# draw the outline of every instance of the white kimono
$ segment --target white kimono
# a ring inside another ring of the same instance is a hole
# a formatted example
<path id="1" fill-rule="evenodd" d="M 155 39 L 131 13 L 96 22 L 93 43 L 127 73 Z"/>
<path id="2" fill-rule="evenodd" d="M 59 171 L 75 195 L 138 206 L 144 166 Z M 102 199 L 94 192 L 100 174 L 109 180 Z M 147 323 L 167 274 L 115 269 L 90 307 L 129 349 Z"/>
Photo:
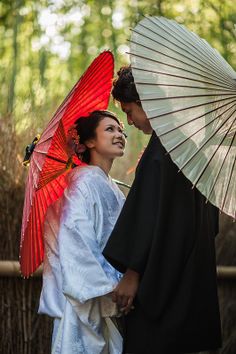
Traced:
<path id="1" fill-rule="evenodd" d="M 110 317 L 116 315 L 116 307 L 109 294 L 115 287 L 121 276 L 103 257 L 102 252 L 113 228 L 124 202 L 124 196 L 115 183 L 97 166 L 75 167 L 69 174 L 68 186 L 62 197 L 48 209 L 45 225 L 45 253 L 43 277 L 43 286 L 40 299 L 39 313 L 43 313 L 55 318 L 52 342 L 52 353 L 69 354 L 122 354 L 122 338 Z"/>

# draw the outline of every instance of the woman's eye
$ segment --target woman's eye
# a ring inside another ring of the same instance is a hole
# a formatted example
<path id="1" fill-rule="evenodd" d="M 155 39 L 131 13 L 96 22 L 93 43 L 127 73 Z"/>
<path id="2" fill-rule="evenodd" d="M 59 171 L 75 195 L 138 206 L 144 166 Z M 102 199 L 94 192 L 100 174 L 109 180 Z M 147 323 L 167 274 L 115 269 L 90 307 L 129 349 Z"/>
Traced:
<path id="1" fill-rule="evenodd" d="M 109 131 L 113 131 L 113 128 L 111 127 L 109 127 L 105 130 Z"/>
<path id="2" fill-rule="evenodd" d="M 127 138 L 127 135 L 125 131 L 123 130 L 119 130 L 119 134 L 120 132 L 122 134 L 124 138 Z"/>

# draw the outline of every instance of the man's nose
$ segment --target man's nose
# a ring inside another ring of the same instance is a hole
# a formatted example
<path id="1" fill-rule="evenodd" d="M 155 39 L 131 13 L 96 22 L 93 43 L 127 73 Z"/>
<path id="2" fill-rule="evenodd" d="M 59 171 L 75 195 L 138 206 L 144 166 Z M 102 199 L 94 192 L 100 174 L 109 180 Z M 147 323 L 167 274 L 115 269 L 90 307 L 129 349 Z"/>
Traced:
<path id="1" fill-rule="evenodd" d="M 128 115 L 127 117 L 127 121 L 129 125 L 133 125 L 134 124 L 132 120 Z"/>

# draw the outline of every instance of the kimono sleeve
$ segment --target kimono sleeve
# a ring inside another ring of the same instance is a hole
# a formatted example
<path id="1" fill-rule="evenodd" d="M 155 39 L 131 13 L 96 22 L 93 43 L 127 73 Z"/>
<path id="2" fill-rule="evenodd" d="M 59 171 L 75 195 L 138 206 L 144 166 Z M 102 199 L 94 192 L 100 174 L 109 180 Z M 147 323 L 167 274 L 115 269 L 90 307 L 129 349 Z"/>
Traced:
<path id="1" fill-rule="evenodd" d="M 94 227 L 94 221 L 96 204 L 85 190 L 77 187 L 65 194 L 65 201 L 62 213 L 58 238 L 59 246 L 59 252 L 62 274 L 62 287 L 64 295 L 82 303 L 89 299 L 100 296 L 111 292 L 115 285 L 112 281 L 106 274 L 103 268 L 106 262 L 102 254 L 98 243 L 96 239 L 96 235 Z"/>

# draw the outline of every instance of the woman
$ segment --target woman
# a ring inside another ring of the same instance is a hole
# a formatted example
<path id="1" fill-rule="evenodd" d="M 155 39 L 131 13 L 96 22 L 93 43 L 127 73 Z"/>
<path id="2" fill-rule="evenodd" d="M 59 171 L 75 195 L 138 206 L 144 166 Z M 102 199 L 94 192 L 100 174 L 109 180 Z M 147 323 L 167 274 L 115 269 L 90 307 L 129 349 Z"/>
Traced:
<path id="1" fill-rule="evenodd" d="M 123 129 L 120 122 L 113 113 L 106 111 L 95 111 L 87 117 L 80 117 L 70 131 L 70 139 L 78 156 L 86 165 L 74 168 L 68 175 L 68 185 L 63 196 L 48 210 L 45 225 L 45 253 L 43 283 L 43 287 L 40 300 L 39 313 L 44 313 L 54 318 L 54 326 L 52 344 L 52 352 L 68 354 L 72 353 L 95 354 L 118 354 L 122 352 L 122 338 L 110 317 L 117 315 L 116 307 L 111 298 L 111 293 L 120 278 L 120 273 L 113 268 L 105 259 L 102 253 L 124 201 L 124 196 L 109 176 L 109 172 L 116 157 L 124 156 L 125 140 Z"/>

